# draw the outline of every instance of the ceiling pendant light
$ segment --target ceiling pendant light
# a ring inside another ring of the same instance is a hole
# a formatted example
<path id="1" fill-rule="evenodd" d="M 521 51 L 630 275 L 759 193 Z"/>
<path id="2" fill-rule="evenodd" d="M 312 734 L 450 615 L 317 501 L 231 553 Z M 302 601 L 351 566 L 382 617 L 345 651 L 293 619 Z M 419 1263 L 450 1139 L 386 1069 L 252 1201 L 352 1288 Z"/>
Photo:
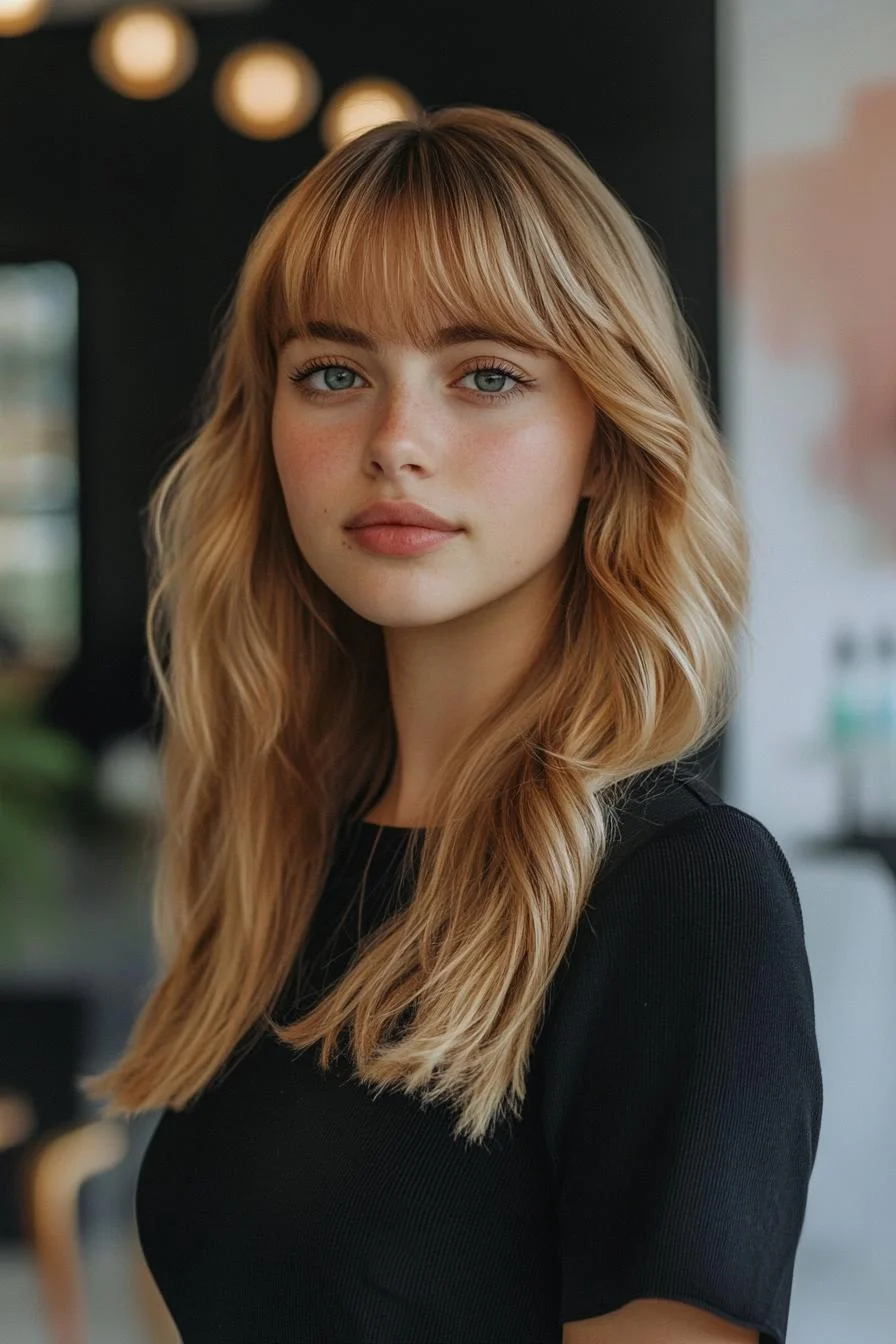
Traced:
<path id="1" fill-rule="evenodd" d="M 213 89 L 214 104 L 223 121 L 234 130 L 246 137 L 263 140 L 280 139 L 295 133 L 308 123 L 319 105 L 321 93 L 321 82 L 315 67 L 304 53 L 283 42 L 260 41 L 244 45 L 232 52 L 222 64 L 216 76 Z"/>
<path id="2" fill-rule="evenodd" d="M 117 8 L 99 23 L 91 41 L 90 56 L 97 73 L 114 90 L 124 96 L 139 99 L 155 99 L 168 95 L 185 83 L 195 68 L 197 57 L 197 44 L 192 28 L 178 12 L 166 5 L 134 4 Z"/>

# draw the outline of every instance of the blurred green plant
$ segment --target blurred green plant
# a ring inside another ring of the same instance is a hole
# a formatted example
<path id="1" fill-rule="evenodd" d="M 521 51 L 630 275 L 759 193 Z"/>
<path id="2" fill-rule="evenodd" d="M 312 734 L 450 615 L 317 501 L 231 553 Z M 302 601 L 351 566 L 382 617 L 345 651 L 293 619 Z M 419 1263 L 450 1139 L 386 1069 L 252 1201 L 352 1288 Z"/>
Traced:
<path id="1" fill-rule="evenodd" d="M 0 940 L 5 946 L 23 922 L 16 905 L 27 900 L 27 923 L 33 931 L 49 925 L 59 908 L 58 873 L 53 861 L 53 841 L 61 826 L 78 810 L 88 815 L 95 813 L 95 769 L 91 755 L 73 737 L 41 723 L 34 708 L 20 703 L 0 702 Z"/>

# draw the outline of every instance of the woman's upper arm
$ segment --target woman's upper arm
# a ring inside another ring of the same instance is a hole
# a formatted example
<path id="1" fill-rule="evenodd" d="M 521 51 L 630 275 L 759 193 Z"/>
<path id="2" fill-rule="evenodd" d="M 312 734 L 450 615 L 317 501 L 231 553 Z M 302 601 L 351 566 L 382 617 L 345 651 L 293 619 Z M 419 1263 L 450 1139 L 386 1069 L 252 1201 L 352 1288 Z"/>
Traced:
<path id="1" fill-rule="evenodd" d="M 822 1091 L 811 982 L 798 897 L 786 860 L 761 824 L 732 808 L 716 807 L 651 840 L 629 860 L 594 906 L 593 937 L 580 937 L 546 1045 L 543 1113 L 556 1160 L 561 1288 L 560 1321 L 570 1323 L 563 1344 L 694 1344 L 698 1341 L 781 1341 L 785 1336 L 793 1269 L 820 1126 Z M 635 1301 L 697 1304 L 683 1334 L 662 1317 L 650 1337 L 631 1325 Z"/>
<path id="2" fill-rule="evenodd" d="M 604 1315 L 563 1323 L 562 1344 L 758 1344 L 758 1332 L 754 1329 L 733 1324 L 712 1312 L 676 1301 L 659 1299 L 636 1299 L 617 1310 Z"/>

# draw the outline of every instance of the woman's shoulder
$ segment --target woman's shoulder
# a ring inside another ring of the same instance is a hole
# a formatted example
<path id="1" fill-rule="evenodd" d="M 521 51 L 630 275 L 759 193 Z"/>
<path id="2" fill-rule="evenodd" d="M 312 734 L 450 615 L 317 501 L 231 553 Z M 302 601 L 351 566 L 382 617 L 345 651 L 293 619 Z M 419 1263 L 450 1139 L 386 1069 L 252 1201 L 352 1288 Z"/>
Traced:
<path id="1" fill-rule="evenodd" d="M 617 813 L 615 832 L 595 882 L 595 896 L 612 883 L 616 886 L 642 882 L 649 873 L 651 888 L 668 891 L 677 886 L 724 887 L 766 885 L 770 878 L 796 893 L 792 871 L 780 844 L 766 825 L 755 816 L 727 801 L 698 773 L 670 765 L 637 777 Z"/>
<path id="2" fill-rule="evenodd" d="M 670 770 L 656 773 L 656 779 L 640 783 L 619 810 L 615 834 L 597 872 L 566 960 L 586 964 L 586 979 L 603 968 L 600 978 L 633 955 L 663 965 L 697 956 L 706 958 L 705 965 L 726 960 L 725 948 L 738 941 L 798 949 L 804 942 L 804 920 L 795 879 L 783 850 L 769 828 L 756 817 L 724 800 L 716 790 L 692 773 L 676 775 Z"/>
<path id="3" fill-rule="evenodd" d="M 704 1029 L 711 1035 L 723 1023 L 750 1038 L 776 1014 L 807 1041 L 813 1030 L 813 995 L 800 899 L 790 866 L 775 837 L 759 819 L 729 803 L 705 783 L 692 779 L 663 782 L 643 793 L 622 815 L 620 837 L 598 872 L 562 968 L 551 987 L 544 1053 L 570 1060 L 569 1077 L 577 1076 L 588 1051 L 615 1050 L 614 1042 L 625 1037 L 637 1050 L 660 1038 L 671 1042 L 680 1031 L 689 1038 L 682 1059 Z"/>

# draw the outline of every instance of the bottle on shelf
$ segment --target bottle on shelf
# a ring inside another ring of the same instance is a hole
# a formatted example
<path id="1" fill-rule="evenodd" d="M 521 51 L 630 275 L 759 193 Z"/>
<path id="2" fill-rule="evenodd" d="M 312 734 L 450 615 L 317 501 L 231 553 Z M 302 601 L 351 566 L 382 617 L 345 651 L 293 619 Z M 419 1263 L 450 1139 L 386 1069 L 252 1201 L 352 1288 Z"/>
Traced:
<path id="1" fill-rule="evenodd" d="M 874 671 L 867 717 L 867 747 L 861 798 L 861 823 L 865 831 L 883 834 L 896 834 L 896 633 L 891 629 L 880 629 L 873 642 Z"/>
<path id="2" fill-rule="evenodd" d="M 837 774 L 838 806 L 838 829 L 844 834 L 853 834 L 865 829 L 862 784 L 868 708 L 866 672 L 860 643 L 853 631 L 844 629 L 835 634 L 832 646 L 832 670 L 828 708 L 828 730 Z"/>

